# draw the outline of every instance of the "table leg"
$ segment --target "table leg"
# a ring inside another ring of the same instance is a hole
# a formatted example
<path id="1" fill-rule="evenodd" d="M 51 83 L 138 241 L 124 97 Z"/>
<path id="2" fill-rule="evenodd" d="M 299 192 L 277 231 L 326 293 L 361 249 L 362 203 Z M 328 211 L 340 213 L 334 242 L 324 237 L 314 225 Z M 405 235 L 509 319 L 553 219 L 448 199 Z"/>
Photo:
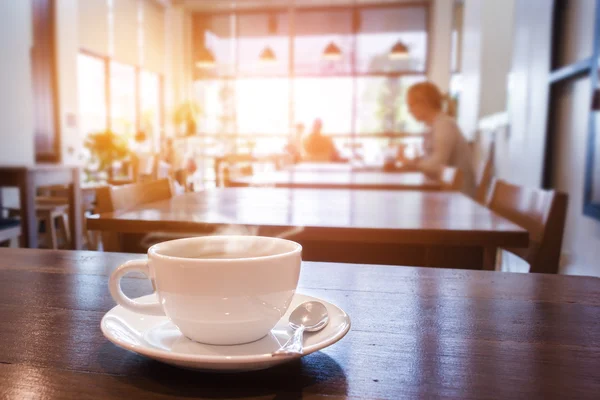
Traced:
<path id="1" fill-rule="evenodd" d="M 79 169 L 74 168 L 72 172 L 72 182 L 69 186 L 69 220 L 71 236 L 71 248 L 75 250 L 79 250 L 83 248 L 82 239 L 82 217 L 81 213 L 82 205 L 82 198 L 80 184 L 80 176 Z"/>
<path id="2" fill-rule="evenodd" d="M 34 172 L 32 171 L 25 170 L 19 180 L 19 194 L 20 202 L 22 231 L 21 240 L 21 246 L 25 248 L 38 248 L 38 235 L 37 222 L 35 210 L 35 189 Z"/>
<path id="3" fill-rule="evenodd" d="M 496 270 L 496 266 L 497 248 L 495 247 L 486 247 L 485 249 L 484 247 L 483 258 L 483 270 L 494 271 Z"/>

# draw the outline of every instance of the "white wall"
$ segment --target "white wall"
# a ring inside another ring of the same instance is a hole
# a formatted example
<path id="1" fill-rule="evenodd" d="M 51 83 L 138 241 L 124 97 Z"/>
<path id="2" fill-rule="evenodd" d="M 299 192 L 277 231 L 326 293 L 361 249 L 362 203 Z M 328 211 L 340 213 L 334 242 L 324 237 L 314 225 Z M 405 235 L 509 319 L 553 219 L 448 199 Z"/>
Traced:
<path id="1" fill-rule="evenodd" d="M 0 63 L 0 164 L 7 165 L 30 165 L 34 163 L 33 106 L 32 96 L 30 51 L 32 43 L 32 30 L 30 1 L 0 1 L 0 52 L 2 59 Z"/>
<path id="2" fill-rule="evenodd" d="M 448 92 L 450 80 L 450 63 L 452 46 L 451 42 L 453 26 L 454 12 L 454 0 L 435 0 L 431 10 L 430 21 L 430 25 L 432 32 L 428 79 L 435 83 L 444 92 Z"/>
<path id="3" fill-rule="evenodd" d="M 507 79 L 511 61 L 513 44 L 512 39 L 515 0 L 464 0 L 462 58 L 461 62 L 462 70 L 462 89 L 458 117 L 458 122 L 466 136 L 473 137 L 480 118 L 506 110 L 507 92 Z"/>
<path id="4" fill-rule="evenodd" d="M 499 154 L 500 158 L 508 157 L 510 167 L 509 176 L 502 176 L 518 184 L 536 187 L 541 187 L 546 143 L 547 109 L 548 99 L 548 83 L 550 66 L 551 32 L 553 0 L 518 0 L 515 5 L 515 18 L 514 49 L 512 67 L 510 77 L 509 102 L 508 106 L 510 129 L 509 154 Z"/>

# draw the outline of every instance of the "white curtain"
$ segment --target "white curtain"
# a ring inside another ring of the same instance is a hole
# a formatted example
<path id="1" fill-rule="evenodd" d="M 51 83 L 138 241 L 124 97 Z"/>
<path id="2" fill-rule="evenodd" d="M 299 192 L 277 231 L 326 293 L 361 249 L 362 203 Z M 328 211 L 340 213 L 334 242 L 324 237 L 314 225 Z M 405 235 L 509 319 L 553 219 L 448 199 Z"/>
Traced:
<path id="1" fill-rule="evenodd" d="M 154 0 L 146 0 L 143 4 L 144 7 L 143 12 L 143 32 L 144 36 L 143 57 L 143 68 L 149 71 L 161 74 L 165 73 L 165 12 L 163 7 Z"/>
<path id="2" fill-rule="evenodd" d="M 113 0 L 113 6 L 112 13 L 113 17 L 112 28 L 113 47 L 114 51 L 112 55 L 115 61 L 132 65 L 138 65 L 140 62 L 140 39 L 141 33 L 139 20 L 138 16 L 141 5 L 140 0 Z"/>
<path id="3" fill-rule="evenodd" d="M 109 28 L 108 19 L 109 15 L 108 0 L 79 0 L 78 4 L 79 8 L 79 32 L 80 48 L 94 53 L 103 56 L 109 55 Z"/>

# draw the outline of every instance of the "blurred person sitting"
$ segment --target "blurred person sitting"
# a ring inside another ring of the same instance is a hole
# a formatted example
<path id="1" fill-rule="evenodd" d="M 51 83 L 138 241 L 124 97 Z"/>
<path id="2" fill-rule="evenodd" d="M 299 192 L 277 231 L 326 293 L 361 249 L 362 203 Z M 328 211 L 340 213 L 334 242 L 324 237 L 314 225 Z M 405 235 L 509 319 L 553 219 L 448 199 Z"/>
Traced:
<path id="1" fill-rule="evenodd" d="M 472 153 L 469 144 L 461 132 L 454 119 L 443 111 L 445 98 L 435 84 L 428 82 L 421 82 L 410 87 L 407 94 L 408 109 L 415 119 L 426 124 L 430 128 L 430 132 L 426 135 L 424 146 L 424 156 L 408 162 L 409 166 L 413 166 L 433 178 L 439 179 L 445 166 L 458 168 L 463 173 L 463 183 L 462 192 L 470 196 L 475 195 L 476 183 Z"/>
<path id="2" fill-rule="evenodd" d="M 332 138 L 322 134 L 322 122 L 320 119 L 316 119 L 313 124 L 313 127 L 311 132 L 304 141 L 303 145 L 305 154 L 304 158 L 306 161 L 321 162 L 335 162 L 341 160 Z"/>

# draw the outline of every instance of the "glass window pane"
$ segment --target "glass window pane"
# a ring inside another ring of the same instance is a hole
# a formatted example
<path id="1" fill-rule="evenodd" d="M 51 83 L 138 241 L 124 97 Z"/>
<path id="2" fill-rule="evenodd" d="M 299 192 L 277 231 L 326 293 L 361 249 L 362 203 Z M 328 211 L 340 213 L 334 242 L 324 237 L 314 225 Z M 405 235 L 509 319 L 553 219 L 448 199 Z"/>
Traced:
<path id="1" fill-rule="evenodd" d="M 233 134 L 237 132 L 237 128 L 235 104 L 235 80 L 216 79 L 214 80 L 199 80 L 195 82 L 194 87 L 195 97 L 202 111 L 198 125 L 199 132 L 205 134 Z"/>
<path id="2" fill-rule="evenodd" d="M 294 63 L 296 75 L 320 75 L 346 73 L 351 73 L 352 47 L 353 42 L 352 27 L 352 10 L 338 10 L 336 11 L 298 11 L 295 17 L 296 35 L 294 45 Z M 327 46 L 331 43 L 335 44 L 341 51 L 340 59 L 336 60 L 329 60 L 324 57 L 324 52 Z"/>
<path id="3" fill-rule="evenodd" d="M 243 135 L 266 134 L 287 135 L 289 128 L 289 82 L 287 78 L 267 78 L 263 79 L 238 79 L 236 85 L 237 116 L 238 128 L 238 132 Z"/>
<path id="4" fill-rule="evenodd" d="M 238 53 L 239 57 L 238 70 L 239 74 L 244 75 L 288 75 L 289 65 L 289 58 L 288 13 L 255 14 L 243 14 L 239 16 Z M 272 61 L 261 59 L 261 54 L 268 48 L 274 53 L 274 59 Z"/>
<path id="5" fill-rule="evenodd" d="M 315 119 L 320 118 L 323 123 L 322 132 L 329 134 L 349 134 L 352 130 L 352 115 L 353 77 L 330 77 L 328 78 L 296 78 L 294 85 L 294 111 L 295 123 L 303 123 L 308 133 Z"/>
<path id="6" fill-rule="evenodd" d="M 78 54 L 78 94 L 80 121 L 81 132 L 85 135 L 96 132 L 102 131 L 106 129 L 106 120 L 107 116 L 106 103 L 105 78 L 105 63 L 103 59 L 83 54 Z"/>
<path id="7" fill-rule="evenodd" d="M 140 128 L 147 136 L 149 141 L 157 150 L 160 145 L 161 127 L 161 117 L 160 78 L 158 74 L 147 71 L 142 71 L 141 76 L 141 82 L 140 93 L 141 109 Z"/>
<path id="8" fill-rule="evenodd" d="M 119 63 L 113 61 L 110 64 L 110 80 L 111 96 L 110 100 L 111 112 L 111 128 L 115 133 L 131 137 L 135 134 L 136 128 L 136 78 L 135 67 Z"/>
<path id="9" fill-rule="evenodd" d="M 410 115 L 406 101 L 406 94 L 409 87 L 416 83 L 427 80 L 425 76 L 405 76 L 400 78 L 384 77 L 365 77 L 357 78 L 357 104 L 356 129 L 359 134 L 380 133 L 421 133 L 424 129 L 424 125 L 418 122 Z"/>
<path id="10" fill-rule="evenodd" d="M 357 38 L 357 71 L 362 72 L 420 71 L 425 71 L 426 65 L 427 43 L 427 15 L 425 7 L 399 7 L 387 8 L 360 9 L 360 29 Z M 408 56 L 403 58 L 390 58 L 390 52 L 393 46 L 399 41 L 408 47 Z"/>

